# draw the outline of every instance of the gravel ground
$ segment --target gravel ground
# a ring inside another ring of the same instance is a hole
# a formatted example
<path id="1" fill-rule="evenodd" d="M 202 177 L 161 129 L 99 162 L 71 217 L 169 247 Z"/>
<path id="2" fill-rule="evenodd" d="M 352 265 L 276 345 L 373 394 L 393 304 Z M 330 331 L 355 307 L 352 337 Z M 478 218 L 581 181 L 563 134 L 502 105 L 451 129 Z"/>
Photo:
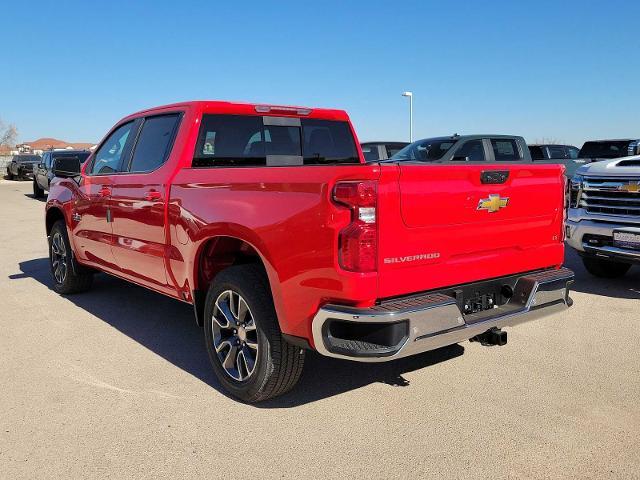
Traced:
<path id="1" fill-rule="evenodd" d="M 488 347 L 467 343 L 387 364 L 371 365 L 332 360 L 310 353 L 302 380 L 289 395 L 255 406 L 241 404 L 224 395 L 209 367 L 201 331 L 195 326 L 190 306 L 105 275 L 98 276 L 91 292 L 63 299 L 51 290 L 43 217 L 44 202 L 30 198 L 31 183 L 0 180 L 0 385 L 0 479 L 71 478 L 391 478 L 559 478 L 640 478 L 640 268 L 636 267 L 623 280 L 605 281 L 588 277 L 575 253 L 568 252 L 567 265 L 576 271 L 575 304 L 567 313 L 510 329 L 507 347 Z"/>

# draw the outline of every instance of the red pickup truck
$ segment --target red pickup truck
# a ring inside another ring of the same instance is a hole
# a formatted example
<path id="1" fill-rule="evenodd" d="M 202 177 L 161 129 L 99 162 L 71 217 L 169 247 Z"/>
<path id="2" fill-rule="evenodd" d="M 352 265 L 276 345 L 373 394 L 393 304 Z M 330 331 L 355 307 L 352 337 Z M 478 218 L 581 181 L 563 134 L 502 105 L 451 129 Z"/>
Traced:
<path id="1" fill-rule="evenodd" d="M 205 101 L 169 105 L 132 114 L 116 124 L 81 168 L 73 157 L 58 160 L 46 207 L 46 226 L 55 291 L 65 295 L 89 289 L 96 270 L 108 273 L 193 305 L 197 323 L 204 327 L 206 347 L 217 378 L 232 395 L 251 403 L 287 392 L 300 377 L 306 349 L 314 349 L 323 355 L 359 361 L 387 361 L 471 339 L 502 345 L 507 339 L 502 327 L 561 311 L 570 305 L 569 286 L 574 274 L 563 267 L 565 184 L 561 165 L 537 165 L 527 161 L 394 161 L 366 163 L 347 113 L 337 110 Z M 464 137 L 453 136 L 450 144 L 466 143 Z M 508 148 L 527 149 L 523 141 Z"/>

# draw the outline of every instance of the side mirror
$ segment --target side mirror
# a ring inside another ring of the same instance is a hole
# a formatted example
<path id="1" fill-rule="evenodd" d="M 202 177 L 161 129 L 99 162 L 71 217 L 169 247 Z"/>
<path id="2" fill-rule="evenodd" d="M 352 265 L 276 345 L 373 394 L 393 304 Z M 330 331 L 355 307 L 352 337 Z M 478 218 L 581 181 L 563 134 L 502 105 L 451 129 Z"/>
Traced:
<path id="1" fill-rule="evenodd" d="M 466 162 L 470 161 L 470 158 L 467 156 L 454 156 L 452 159 L 452 161 L 462 161 Z"/>
<path id="2" fill-rule="evenodd" d="M 54 159 L 52 171 L 53 171 L 54 176 L 64 178 L 74 177 L 80 175 L 81 167 L 80 161 L 78 157 L 60 157 L 55 159 Z"/>

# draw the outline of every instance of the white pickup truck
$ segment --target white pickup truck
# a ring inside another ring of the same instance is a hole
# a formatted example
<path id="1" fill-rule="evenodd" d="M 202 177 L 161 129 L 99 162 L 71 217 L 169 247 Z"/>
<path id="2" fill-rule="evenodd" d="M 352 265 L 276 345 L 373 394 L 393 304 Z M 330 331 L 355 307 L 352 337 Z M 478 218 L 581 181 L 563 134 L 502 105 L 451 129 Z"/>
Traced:
<path id="1" fill-rule="evenodd" d="M 571 181 L 571 191 L 566 232 L 567 243 L 582 256 L 586 269 L 593 275 L 609 278 L 624 276 L 633 264 L 640 264 L 640 155 L 586 164 L 578 169 Z"/>

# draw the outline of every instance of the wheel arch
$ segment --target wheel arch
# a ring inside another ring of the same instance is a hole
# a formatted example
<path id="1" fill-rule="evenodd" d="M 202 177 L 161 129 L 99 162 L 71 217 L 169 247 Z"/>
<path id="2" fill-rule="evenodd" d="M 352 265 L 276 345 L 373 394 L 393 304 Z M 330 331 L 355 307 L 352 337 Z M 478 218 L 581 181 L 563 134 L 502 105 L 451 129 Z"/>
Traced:
<path id="1" fill-rule="evenodd" d="M 52 228 L 55 223 L 60 220 L 64 221 L 66 225 L 66 219 L 62 209 L 56 206 L 51 206 L 53 207 L 48 208 L 46 212 L 45 223 L 47 236 L 49 236 Z"/>
<path id="2" fill-rule="evenodd" d="M 238 236 L 228 235 L 216 235 L 204 239 L 197 248 L 193 263 L 192 277 L 193 281 L 193 289 L 192 293 L 196 322 L 199 326 L 203 326 L 204 304 L 209 286 L 219 272 L 232 265 L 257 264 L 265 274 L 275 305 L 278 312 L 276 295 L 277 289 L 277 273 L 263 252 L 251 242 Z"/>

